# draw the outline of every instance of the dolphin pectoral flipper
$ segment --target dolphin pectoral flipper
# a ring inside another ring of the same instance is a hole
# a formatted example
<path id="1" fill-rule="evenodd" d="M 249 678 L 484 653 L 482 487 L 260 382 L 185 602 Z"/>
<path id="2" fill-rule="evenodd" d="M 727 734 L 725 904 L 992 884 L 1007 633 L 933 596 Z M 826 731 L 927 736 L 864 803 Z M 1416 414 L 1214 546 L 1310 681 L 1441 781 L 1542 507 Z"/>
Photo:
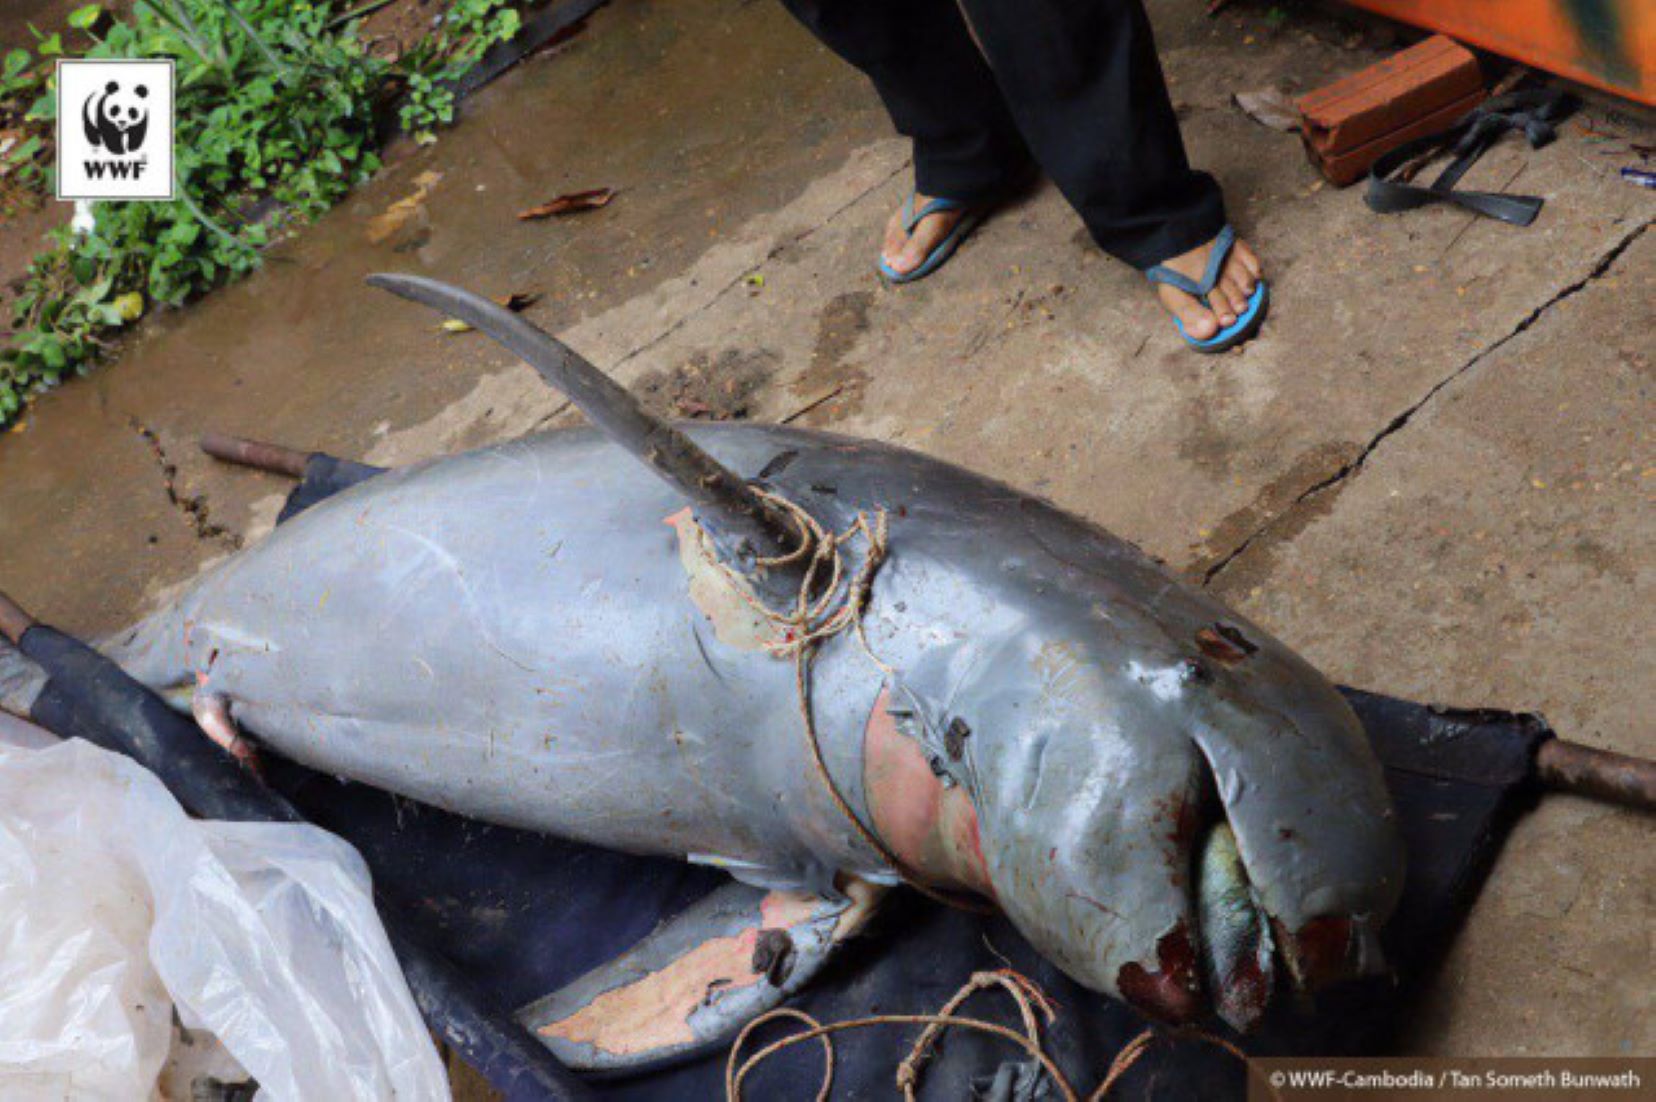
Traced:
<path id="1" fill-rule="evenodd" d="M 735 882 L 720 888 L 647 936 L 628 952 L 519 1010 L 516 1017 L 568 1066 L 582 1070 L 630 1071 L 689 1058 L 730 1041 L 748 1021 L 779 1005 L 818 974 L 839 945 L 862 928 L 886 889 L 853 879 L 837 897 L 763 890 Z"/>
<path id="2" fill-rule="evenodd" d="M 259 772 L 257 752 L 250 740 L 243 735 L 231 715 L 229 700 L 222 695 L 197 688 L 191 699 L 192 715 L 201 731 L 245 767 Z"/>

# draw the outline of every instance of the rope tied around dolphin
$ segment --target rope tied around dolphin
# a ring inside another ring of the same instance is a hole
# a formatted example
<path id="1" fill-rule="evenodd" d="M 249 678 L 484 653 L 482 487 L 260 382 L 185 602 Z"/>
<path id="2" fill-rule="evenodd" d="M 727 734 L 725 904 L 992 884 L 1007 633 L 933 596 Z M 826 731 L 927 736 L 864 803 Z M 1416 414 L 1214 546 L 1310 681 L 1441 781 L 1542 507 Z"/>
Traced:
<path id="1" fill-rule="evenodd" d="M 824 1050 L 824 1077 L 815 1102 L 828 1102 L 835 1074 L 835 1054 L 831 1034 L 876 1026 L 924 1024 L 925 1028 L 895 1072 L 895 1084 L 906 1102 L 916 1102 L 921 1071 L 941 1035 L 949 1028 L 964 1028 L 1003 1038 L 1021 1048 L 1042 1067 L 1065 1102 L 1083 1102 L 1083 1097 L 1043 1048 L 1041 1018 L 1049 1025 L 1057 1018 L 1057 1008 L 1036 983 L 1011 968 L 975 973 L 936 1014 L 876 1015 L 826 1024 L 795 1008 L 777 1008 L 753 1020 L 738 1034 L 727 1060 L 725 1080 L 726 1102 L 741 1102 L 744 1081 L 760 1064 L 785 1049 L 813 1040 L 821 1040 Z M 1186 1028 L 1161 1031 L 1147 1027 L 1120 1049 L 1099 1085 L 1085 1097 L 1085 1102 L 1103 1102 L 1125 1075 L 1158 1041 L 1188 1039 L 1216 1046 L 1252 1068 L 1248 1055 L 1233 1043 L 1203 1030 Z M 977 992 L 997 988 L 1006 991 L 1017 1006 L 1023 1026 L 1023 1033 L 994 1022 L 958 1015 L 959 1006 Z M 806 1030 L 786 1036 L 742 1058 L 742 1049 L 752 1034 L 763 1025 L 786 1017 L 806 1024 Z M 1279 1096 L 1263 1077 L 1272 1099 Z"/>
<path id="2" fill-rule="evenodd" d="M 793 656 L 801 720 L 815 771 L 835 805 L 867 844 L 917 892 L 945 905 L 989 914 L 994 911 L 928 887 L 908 874 L 902 862 L 854 811 L 833 779 L 823 756 L 811 706 L 809 665 L 818 645 L 850 629 L 855 631 L 863 653 L 887 677 L 896 671 L 876 656 L 867 639 L 863 621 L 874 577 L 889 552 L 886 510 L 876 509 L 872 520 L 863 510 L 844 532 L 830 532 L 809 511 L 781 494 L 755 487 L 754 492 L 787 513 L 799 530 L 800 544 L 786 555 L 756 560 L 756 567 L 771 569 L 806 562 L 792 610 L 774 610 L 753 593 L 741 575 L 715 556 L 714 560 L 743 600 L 780 636 L 764 645 L 773 656 Z M 726 1102 L 740 1102 L 743 1081 L 759 1064 L 787 1048 L 813 1040 L 822 1041 L 826 1069 L 815 1102 L 828 1102 L 833 1084 L 835 1059 L 831 1034 L 874 1026 L 918 1024 L 926 1026 L 896 1070 L 896 1084 L 906 1102 L 916 1102 L 921 1071 L 943 1033 L 950 1028 L 964 1028 L 1000 1037 L 1021 1047 L 1048 1075 L 1066 1102 L 1082 1102 L 1082 1097 L 1042 1046 L 1041 1017 L 1049 1024 L 1056 1018 L 1056 1007 L 1034 981 L 1009 968 L 974 974 L 935 1015 L 877 1015 L 824 1024 L 797 1008 L 781 1007 L 756 1017 L 741 1031 L 731 1048 L 726 1069 Z M 1231 1042 L 1200 1029 L 1188 1028 L 1159 1033 L 1148 1027 L 1120 1049 L 1102 1081 L 1085 1102 L 1102 1102 L 1131 1067 L 1162 1037 L 1188 1038 L 1211 1044 L 1249 1064 L 1248 1056 Z M 1024 1029 L 1022 1033 L 997 1023 L 957 1015 L 958 1008 L 976 992 L 997 987 L 1006 991 L 1017 1005 Z M 740 1053 L 755 1029 L 784 1017 L 805 1023 L 806 1030 L 777 1040 L 739 1062 Z M 863 561 L 849 578 L 841 548 L 861 536 L 867 545 Z"/>
<path id="3" fill-rule="evenodd" d="M 800 715 L 813 767 L 834 805 L 868 846 L 911 887 L 931 900 L 959 909 L 988 913 L 992 910 L 972 900 L 934 889 L 912 876 L 898 856 L 860 818 L 833 779 L 823 754 L 811 704 L 810 663 L 817 648 L 825 641 L 853 629 L 864 655 L 881 673 L 892 677 L 896 671 L 875 654 L 867 638 L 863 620 L 875 575 L 889 553 L 887 510 L 861 511 L 843 532 L 832 532 L 803 507 L 781 494 L 754 486 L 755 494 L 787 513 L 799 530 L 800 544 L 786 555 L 755 559 L 757 568 L 773 569 L 805 562 L 794 606 L 786 611 L 770 607 L 753 592 L 742 575 L 717 557 L 713 560 L 732 582 L 732 588 L 748 606 L 770 625 L 779 637 L 764 644 L 766 651 L 778 657 L 793 656 Z M 854 573 L 848 571 L 842 549 L 860 536 L 866 545 L 863 560 Z"/>

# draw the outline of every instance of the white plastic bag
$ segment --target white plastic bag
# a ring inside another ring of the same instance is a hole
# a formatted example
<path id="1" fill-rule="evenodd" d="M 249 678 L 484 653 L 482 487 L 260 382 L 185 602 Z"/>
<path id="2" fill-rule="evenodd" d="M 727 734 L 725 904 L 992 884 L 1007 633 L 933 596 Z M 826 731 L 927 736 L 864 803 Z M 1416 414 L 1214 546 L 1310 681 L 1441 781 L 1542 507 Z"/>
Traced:
<path id="1" fill-rule="evenodd" d="M 373 909 L 367 869 L 354 849 L 318 828 L 297 824 L 199 822 L 188 817 L 156 777 L 130 760 L 79 741 L 43 744 L 36 730 L 15 721 L 0 724 L 0 1099 L 148 1099 L 168 1048 L 173 1005 L 186 1026 L 214 1033 L 270 1100 L 396 1099 L 401 1102 L 449 1097 L 444 1071 Z"/>

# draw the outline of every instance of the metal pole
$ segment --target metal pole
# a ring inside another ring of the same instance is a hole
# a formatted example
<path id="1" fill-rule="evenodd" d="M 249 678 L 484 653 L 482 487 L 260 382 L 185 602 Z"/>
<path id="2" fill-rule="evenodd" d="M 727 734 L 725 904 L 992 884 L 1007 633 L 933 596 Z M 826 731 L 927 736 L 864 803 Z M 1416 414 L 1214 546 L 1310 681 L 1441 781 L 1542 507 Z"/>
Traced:
<path id="1" fill-rule="evenodd" d="M 286 447 L 213 432 L 202 435 L 200 449 L 208 455 L 227 462 L 302 479 L 310 454 Z"/>
<path id="2" fill-rule="evenodd" d="M 1543 785 L 1549 789 L 1574 793 L 1624 805 L 1648 812 L 1656 812 L 1656 761 L 1593 748 L 1553 737 L 1540 745 L 1536 759 L 1536 773 Z"/>

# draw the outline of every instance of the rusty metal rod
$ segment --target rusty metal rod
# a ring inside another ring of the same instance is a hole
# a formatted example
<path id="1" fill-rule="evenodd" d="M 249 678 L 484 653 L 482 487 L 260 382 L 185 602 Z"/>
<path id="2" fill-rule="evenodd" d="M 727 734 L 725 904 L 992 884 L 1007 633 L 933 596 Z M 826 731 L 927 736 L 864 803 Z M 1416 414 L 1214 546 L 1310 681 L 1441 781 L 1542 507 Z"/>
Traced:
<path id="1" fill-rule="evenodd" d="M 200 440 L 200 449 L 208 455 L 226 462 L 290 476 L 294 478 L 303 478 L 310 454 L 279 445 L 246 439 L 209 431 Z"/>
<path id="2" fill-rule="evenodd" d="M 30 615 L 3 592 L 0 592 L 0 633 L 14 644 L 19 643 L 24 633 L 37 623 Z"/>
<path id="3" fill-rule="evenodd" d="M 1647 812 L 1656 812 L 1656 761 L 1594 748 L 1553 737 L 1540 745 L 1536 758 L 1536 775 L 1546 788 L 1582 795 L 1635 808 Z"/>

